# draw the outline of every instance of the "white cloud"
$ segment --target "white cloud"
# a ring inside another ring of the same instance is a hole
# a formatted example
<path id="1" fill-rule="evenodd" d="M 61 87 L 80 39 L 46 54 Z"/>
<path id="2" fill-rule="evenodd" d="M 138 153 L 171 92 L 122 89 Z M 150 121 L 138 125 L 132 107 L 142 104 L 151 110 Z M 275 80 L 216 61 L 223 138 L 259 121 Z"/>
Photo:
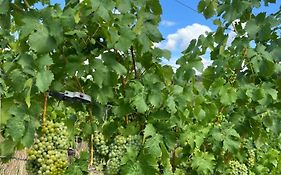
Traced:
<path id="1" fill-rule="evenodd" d="M 203 66 L 204 64 L 204 69 L 211 65 L 213 61 L 212 60 L 203 58 L 202 60 Z"/>
<path id="2" fill-rule="evenodd" d="M 211 32 L 211 29 L 207 26 L 196 23 L 192 24 L 180 29 L 178 29 L 176 33 L 170 34 L 168 35 L 166 40 L 162 42 L 158 45 L 159 47 L 173 51 L 181 51 L 185 49 L 188 45 L 192 39 L 194 39 L 198 38 L 201 34 L 205 34 L 207 32 Z"/>
<path id="3" fill-rule="evenodd" d="M 173 21 L 166 20 L 162 20 L 160 24 L 166 27 L 170 27 L 175 25 L 176 23 Z"/>

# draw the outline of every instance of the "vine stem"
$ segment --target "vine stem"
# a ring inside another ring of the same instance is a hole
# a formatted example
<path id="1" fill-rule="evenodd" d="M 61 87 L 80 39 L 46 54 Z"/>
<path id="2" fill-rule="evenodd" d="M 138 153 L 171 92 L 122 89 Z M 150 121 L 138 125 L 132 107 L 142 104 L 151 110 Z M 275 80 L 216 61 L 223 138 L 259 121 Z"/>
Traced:
<path id="1" fill-rule="evenodd" d="M 122 87 L 122 93 L 125 98 L 125 90 L 126 82 L 124 77 L 122 76 L 121 75 Z M 128 122 L 128 115 L 125 115 L 125 123 L 127 126 Z"/>
<path id="2" fill-rule="evenodd" d="M 136 66 L 136 62 L 134 52 L 133 46 L 131 46 L 130 50 L 132 58 L 133 63 L 133 67 L 135 75 L 135 79 L 138 79 L 137 69 Z"/>
<path id="3" fill-rule="evenodd" d="M 31 8 L 31 7 L 28 2 L 27 0 L 24 0 L 25 5 L 26 3 L 27 8 Z"/>
<path id="4" fill-rule="evenodd" d="M 42 119 L 42 127 L 45 127 L 46 123 L 46 116 L 47 106 L 48 94 L 46 91 L 44 94 L 44 105 Z"/>
<path id="5" fill-rule="evenodd" d="M 79 87 L 81 92 L 84 93 L 84 90 L 78 78 L 76 77 L 78 76 L 74 76 L 75 80 L 77 83 L 78 87 Z"/>
<path id="6" fill-rule="evenodd" d="M 90 154 L 90 158 L 89 165 L 91 168 L 93 164 L 94 154 L 94 147 L 93 143 L 94 135 L 92 134 L 91 133 L 89 142 Z M 80 82 L 78 78 L 76 77 L 78 76 L 74 76 L 75 79 L 77 84 L 80 89 L 81 92 L 84 93 L 84 91 L 83 87 Z M 90 105 L 87 110 L 88 110 L 89 115 L 89 119 L 87 119 L 91 121 L 93 120 L 92 109 Z"/>
<path id="7" fill-rule="evenodd" d="M 93 142 L 94 136 L 95 135 L 91 134 L 90 143 L 90 160 L 89 165 L 92 166 L 93 165 L 94 153 Z"/>

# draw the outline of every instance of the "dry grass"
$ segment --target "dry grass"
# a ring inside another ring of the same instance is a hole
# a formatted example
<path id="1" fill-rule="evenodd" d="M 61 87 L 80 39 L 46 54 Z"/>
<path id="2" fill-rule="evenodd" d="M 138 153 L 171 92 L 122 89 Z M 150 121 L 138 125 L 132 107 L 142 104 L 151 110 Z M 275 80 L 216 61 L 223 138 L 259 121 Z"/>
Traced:
<path id="1" fill-rule="evenodd" d="M 26 161 L 22 160 L 12 159 L 8 162 L 3 164 L 0 164 L 0 174 L 3 175 L 28 175 L 28 174 L 26 170 Z M 14 155 L 14 157 L 22 159 L 26 159 L 27 157 L 26 151 L 22 150 L 24 151 L 17 151 Z"/>

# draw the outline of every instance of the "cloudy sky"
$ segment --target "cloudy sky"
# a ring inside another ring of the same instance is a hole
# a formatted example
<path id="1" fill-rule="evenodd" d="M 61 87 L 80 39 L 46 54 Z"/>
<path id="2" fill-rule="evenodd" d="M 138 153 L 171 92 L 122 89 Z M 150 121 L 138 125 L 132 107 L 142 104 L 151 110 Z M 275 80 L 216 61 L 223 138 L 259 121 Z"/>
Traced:
<path id="1" fill-rule="evenodd" d="M 164 63 L 170 64 L 174 66 L 177 59 L 181 56 L 181 52 L 187 47 L 189 43 L 192 39 L 196 38 L 207 31 L 215 31 L 216 29 L 212 23 L 212 19 L 206 20 L 203 15 L 196 12 L 197 6 L 200 0 L 160 0 L 163 9 L 162 20 L 159 27 L 161 32 L 165 39 L 163 42 L 156 44 L 157 46 L 163 48 L 168 49 L 172 52 L 172 57 L 170 61 Z M 254 11 L 257 12 L 266 11 L 267 13 L 271 13 L 278 10 L 280 7 L 280 0 L 277 0 L 279 3 L 272 5 L 269 7 L 263 7 L 260 9 Z M 204 58 L 203 63 L 206 65 L 210 64 L 210 60 L 208 58 L 208 54 Z M 230 37 L 232 38 L 236 35 L 230 31 Z"/>

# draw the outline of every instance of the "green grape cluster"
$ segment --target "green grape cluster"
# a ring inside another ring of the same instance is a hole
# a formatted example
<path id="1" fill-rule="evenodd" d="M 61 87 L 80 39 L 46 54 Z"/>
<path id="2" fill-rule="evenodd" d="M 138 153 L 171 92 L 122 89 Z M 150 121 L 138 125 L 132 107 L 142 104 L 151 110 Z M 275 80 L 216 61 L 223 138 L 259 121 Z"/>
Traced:
<path id="1" fill-rule="evenodd" d="M 130 147 L 136 151 L 137 152 L 139 152 L 141 147 L 141 136 L 137 135 L 131 135 L 127 137 L 128 138 L 119 135 L 115 137 L 114 141 L 110 146 L 110 151 L 108 158 L 109 158 L 107 164 L 106 169 L 106 173 L 112 175 L 118 174 L 118 173 L 120 170 L 120 164 L 122 157 L 126 152 L 126 149 Z"/>
<path id="2" fill-rule="evenodd" d="M 108 154 L 109 150 L 108 146 L 107 145 L 103 134 L 99 132 L 95 132 L 94 135 L 94 141 L 93 139 L 95 149 L 99 155 L 100 154 L 102 156 L 106 156 Z"/>
<path id="3" fill-rule="evenodd" d="M 106 166 L 106 159 L 104 157 L 100 157 L 100 156 L 95 154 L 93 162 L 93 166 L 95 170 L 100 172 L 104 171 L 104 167 Z"/>
<path id="4" fill-rule="evenodd" d="M 42 135 L 36 140 L 34 144 L 28 152 L 27 170 L 29 174 L 38 175 L 59 175 L 63 174 L 68 164 L 67 147 L 68 149 L 67 138 L 67 130 L 66 126 L 62 123 L 54 123 L 50 121 L 47 121 L 45 126 L 43 126 L 42 131 Z"/>
<path id="5" fill-rule="evenodd" d="M 248 162 L 247 163 L 248 167 L 252 168 L 255 164 L 255 151 L 252 149 L 251 148 L 248 152 Z"/>
<path id="6" fill-rule="evenodd" d="M 230 169 L 229 174 L 232 175 L 248 175 L 248 169 L 246 165 L 242 163 L 241 163 L 238 161 L 231 160 L 229 163 L 229 167 Z"/>
<path id="7" fill-rule="evenodd" d="M 142 139 L 140 135 L 131 135 L 127 137 L 126 140 L 126 147 L 131 147 L 137 151 L 138 152 L 140 150 L 141 146 Z"/>
<path id="8" fill-rule="evenodd" d="M 95 153 L 94 160 L 94 166 L 95 170 L 99 171 L 103 171 L 107 174 L 110 175 L 114 175 L 119 173 L 121 164 L 120 163 L 122 158 L 125 154 L 128 147 L 132 148 L 136 151 L 138 152 L 140 150 L 141 146 L 141 136 L 137 135 L 125 137 L 121 135 L 117 135 L 113 140 L 112 142 L 106 142 L 103 134 L 99 132 L 95 132 L 94 137 L 94 141 L 93 139 L 96 155 Z"/>
<path id="9" fill-rule="evenodd" d="M 113 142 L 110 146 L 110 152 L 108 156 L 108 160 L 106 168 L 106 173 L 112 175 L 118 174 L 121 165 L 120 164 L 122 156 L 125 154 L 126 150 L 126 145 L 127 141 L 126 138 L 120 135 L 119 135 L 115 137 Z"/>

